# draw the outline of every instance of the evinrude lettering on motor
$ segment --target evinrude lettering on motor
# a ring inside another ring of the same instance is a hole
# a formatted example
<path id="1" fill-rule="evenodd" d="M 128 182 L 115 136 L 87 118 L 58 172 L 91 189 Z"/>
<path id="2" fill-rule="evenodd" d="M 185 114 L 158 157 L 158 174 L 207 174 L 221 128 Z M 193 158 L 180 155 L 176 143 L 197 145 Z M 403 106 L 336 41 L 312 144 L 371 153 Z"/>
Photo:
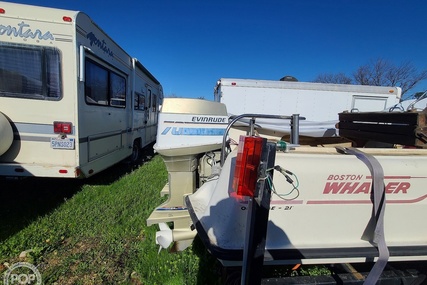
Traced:
<path id="1" fill-rule="evenodd" d="M 113 52 L 109 49 L 105 41 L 103 40 L 98 39 L 94 33 L 90 32 L 91 33 L 87 34 L 87 40 L 88 38 L 90 42 L 90 46 L 92 46 L 94 45 L 101 49 L 103 52 L 112 57 L 114 56 Z"/>
<path id="2" fill-rule="evenodd" d="M 200 136 L 221 136 L 225 133 L 225 129 L 209 128 L 183 128 L 171 127 L 167 127 L 162 131 L 161 135 L 165 135 L 170 132 L 173 135 L 181 135 Z"/>
<path id="3" fill-rule="evenodd" d="M 19 27 L 13 27 L 9 25 L 8 26 L 2 25 L 0 23 L 0 35 L 4 35 L 23 38 L 27 39 L 28 38 L 36 39 L 41 40 L 54 40 L 54 38 L 51 32 L 50 31 L 44 32 L 38 29 L 37 28 L 34 32 L 30 27 L 29 29 L 30 25 L 23 22 L 22 22 L 17 25 Z"/>
<path id="4" fill-rule="evenodd" d="M 226 118 L 216 117 L 197 116 L 195 116 L 193 117 L 192 118 L 192 122 L 205 123 L 227 123 L 227 119 Z"/>

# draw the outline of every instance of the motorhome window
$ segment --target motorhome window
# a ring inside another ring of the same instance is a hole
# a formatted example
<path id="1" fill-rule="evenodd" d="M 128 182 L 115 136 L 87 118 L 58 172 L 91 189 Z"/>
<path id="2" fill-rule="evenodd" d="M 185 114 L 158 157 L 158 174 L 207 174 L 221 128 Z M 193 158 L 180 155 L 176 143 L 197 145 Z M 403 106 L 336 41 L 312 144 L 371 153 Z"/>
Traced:
<path id="1" fill-rule="evenodd" d="M 110 95 L 111 93 L 110 105 L 112 106 L 125 108 L 126 106 L 126 80 L 122 77 L 112 72 L 110 72 Z"/>
<path id="2" fill-rule="evenodd" d="M 150 89 L 148 89 L 148 100 L 149 100 L 147 108 L 149 109 L 151 105 L 152 99 L 152 94 Z"/>
<path id="3" fill-rule="evenodd" d="M 91 61 L 86 61 L 85 68 L 85 72 L 86 76 L 85 81 L 85 88 L 86 102 L 89 104 L 108 105 L 108 71 L 100 66 Z"/>
<path id="4" fill-rule="evenodd" d="M 125 108 L 126 104 L 126 82 L 125 78 L 110 70 L 96 63 L 91 60 L 87 59 L 85 65 L 85 71 L 86 75 L 85 82 L 85 92 L 86 102 L 89 104 Z"/>
<path id="5" fill-rule="evenodd" d="M 137 110 L 139 105 L 139 96 L 136 92 L 134 98 L 134 109 Z"/>
<path id="6" fill-rule="evenodd" d="M 145 108 L 145 96 L 139 93 L 135 93 L 135 100 L 134 109 L 137 110 L 144 110 Z"/>
<path id="7" fill-rule="evenodd" d="M 153 112 L 156 112 L 157 108 L 156 109 L 157 101 L 157 95 L 153 94 L 152 107 Z"/>
<path id="8" fill-rule="evenodd" d="M 58 49 L 46 47 L 23 45 L 12 45 L 11 44 L 0 44 L 0 96 L 48 100 L 58 100 L 62 97 L 61 90 L 61 68 L 60 53 Z"/>

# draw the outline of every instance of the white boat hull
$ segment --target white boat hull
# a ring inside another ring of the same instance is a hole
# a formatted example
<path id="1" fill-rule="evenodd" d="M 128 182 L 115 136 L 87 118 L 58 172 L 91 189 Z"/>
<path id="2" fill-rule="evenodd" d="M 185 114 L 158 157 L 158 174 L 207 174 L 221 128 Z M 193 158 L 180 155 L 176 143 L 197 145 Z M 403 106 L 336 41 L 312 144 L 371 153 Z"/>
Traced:
<path id="1" fill-rule="evenodd" d="M 291 192 L 292 187 L 279 172 L 275 172 L 273 181 L 276 191 L 282 195 L 282 199 L 273 193 L 270 206 L 265 258 L 266 262 L 279 263 L 326 263 L 375 260 L 378 255 L 378 250 L 370 238 L 364 236 L 373 213 L 373 205 L 371 199 L 371 175 L 367 167 L 354 156 L 339 154 L 333 149 L 301 148 L 294 152 L 277 152 L 275 164 L 287 169 L 296 175 L 299 181 L 298 191 Z M 414 260 L 427 259 L 427 228 L 424 221 L 427 216 L 427 176 L 422 169 L 427 169 L 427 152 L 423 150 L 380 149 L 375 156 L 384 168 L 386 197 L 385 218 L 385 239 L 390 252 L 391 260 Z M 198 232 L 208 249 L 217 257 L 225 263 L 242 261 L 246 230 L 248 198 L 243 200 L 236 197 L 232 185 L 236 152 L 229 154 L 218 179 L 207 182 L 186 199 L 192 220 Z"/>

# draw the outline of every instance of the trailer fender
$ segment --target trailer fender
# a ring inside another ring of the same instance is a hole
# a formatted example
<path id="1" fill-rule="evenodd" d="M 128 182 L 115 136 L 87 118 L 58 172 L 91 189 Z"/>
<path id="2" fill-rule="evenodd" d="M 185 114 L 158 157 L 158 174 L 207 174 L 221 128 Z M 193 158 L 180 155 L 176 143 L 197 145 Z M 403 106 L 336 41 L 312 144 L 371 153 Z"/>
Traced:
<path id="1" fill-rule="evenodd" d="M 4 154 L 10 147 L 13 141 L 13 132 L 12 127 L 10 123 L 4 114 L 0 112 L 0 156 Z"/>

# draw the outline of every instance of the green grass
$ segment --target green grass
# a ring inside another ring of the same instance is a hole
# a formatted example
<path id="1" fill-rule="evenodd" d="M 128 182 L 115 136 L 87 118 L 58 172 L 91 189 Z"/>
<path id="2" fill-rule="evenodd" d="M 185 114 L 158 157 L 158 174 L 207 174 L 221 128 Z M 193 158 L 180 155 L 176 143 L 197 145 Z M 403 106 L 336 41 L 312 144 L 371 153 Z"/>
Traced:
<path id="1" fill-rule="evenodd" d="M 23 189 L 17 192 L 22 201 L 9 208 L 9 212 L 3 209 L 2 217 L 7 217 L 9 226 L 3 225 L 0 248 L 0 274 L 8 268 L 4 264 L 12 264 L 19 261 L 26 261 L 38 266 L 45 284 L 204 284 L 214 284 L 219 278 L 214 265 L 214 261 L 196 240 L 192 247 L 182 252 L 172 254 L 164 250 L 159 253 L 154 240 L 157 226 L 146 226 L 146 220 L 154 208 L 165 199 L 160 197 L 159 192 L 167 181 L 167 174 L 161 157 L 155 156 L 151 161 L 132 171 L 122 171 L 126 166 L 120 165 L 83 182 L 71 182 L 66 180 L 33 179 L 25 181 L 3 182 L 1 191 L 11 191 L 7 187 L 37 188 L 35 189 Z M 49 209 L 44 209 L 43 202 L 38 201 L 39 205 L 33 205 L 35 194 L 27 191 L 36 191 L 47 188 L 43 194 Z M 47 191 L 62 191 L 66 199 L 59 198 L 52 202 Z M 18 256 L 23 250 L 30 250 L 29 254 L 23 259 Z M 9 199 L 18 198 L 11 192 Z M 121 177 L 113 177 L 118 172 L 122 172 Z M 31 197 L 27 199 L 21 199 L 27 195 Z M 22 212 L 15 208 L 22 208 Z"/>
<path id="2" fill-rule="evenodd" d="M 182 252 L 173 253 L 163 250 L 159 253 L 154 239 L 157 226 L 146 226 L 146 220 L 156 206 L 160 205 L 166 198 L 160 196 L 160 192 L 167 180 L 167 172 L 160 156 L 156 156 L 136 169 L 127 164 L 121 163 L 89 179 L 84 180 L 50 179 L 33 178 L 15 181 L 0 180 L 0 200 L 4 204 L 0 209 L 0 285 L 3 281 L 2 276 L 8 265 L 23 261 L 36 265 L 41 273 L 44 284 L 142 284 L 146 285 L 221 284 L 221 269 L 217 262 L 206 250 L 200 240 L 196 238 L 191 247 Z M 273 277 L 327 274 L 325 267 L 301 267 L 297 270 L 292 270 L 292 265 L 276 268 L 264 268 L 266 274 Z M 25 258 L 18 258 L 22 251 L 30 251 Z M 238 272 L 233 277 L 240 278 Z"/>

